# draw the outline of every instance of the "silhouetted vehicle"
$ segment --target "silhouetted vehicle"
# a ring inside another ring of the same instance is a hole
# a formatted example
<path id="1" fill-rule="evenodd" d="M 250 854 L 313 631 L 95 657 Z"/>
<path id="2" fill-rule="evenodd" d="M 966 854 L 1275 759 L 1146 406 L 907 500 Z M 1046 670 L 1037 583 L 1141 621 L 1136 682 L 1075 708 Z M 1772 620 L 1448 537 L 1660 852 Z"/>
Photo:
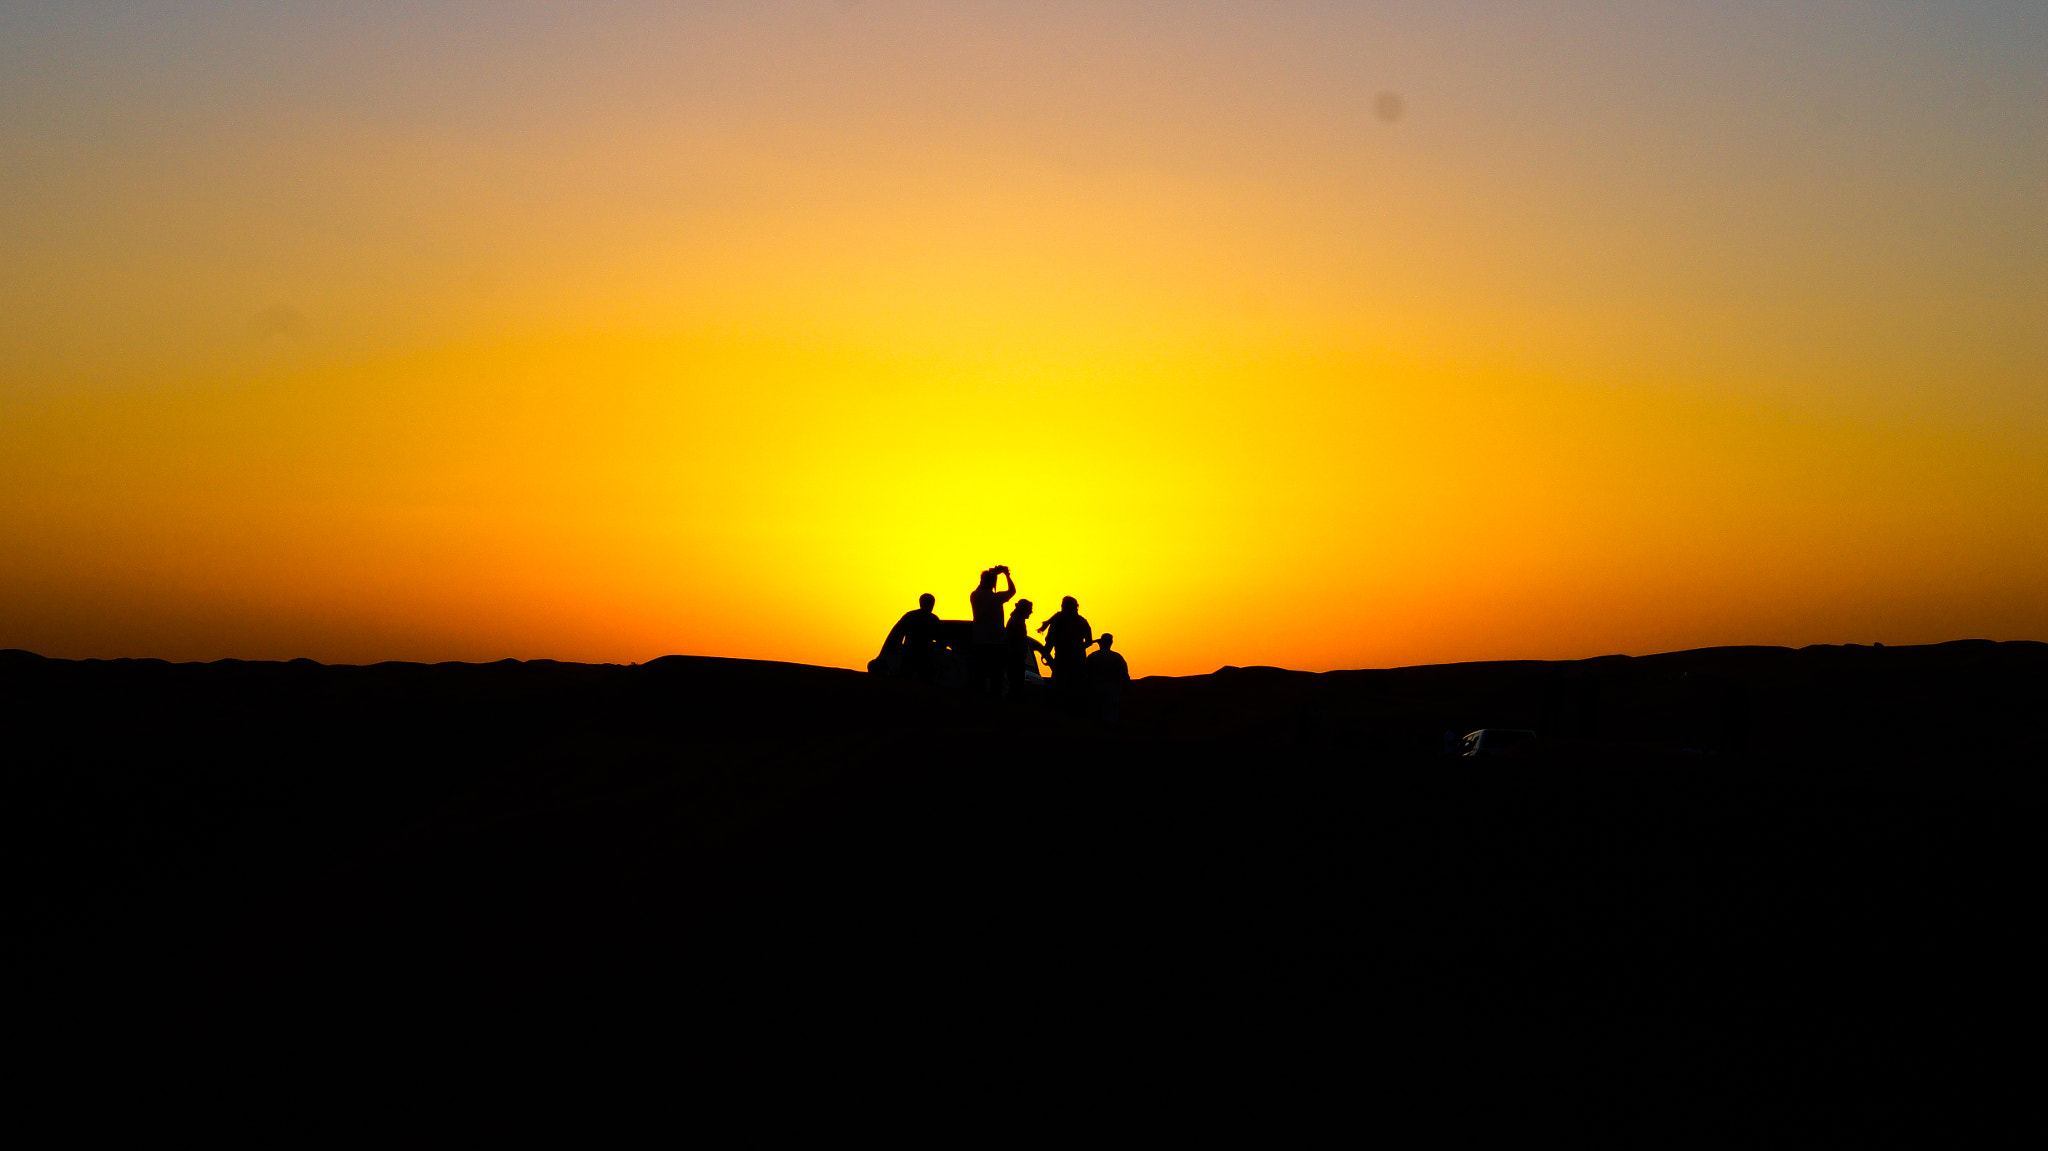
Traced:
<path id="1" fill-rule="evenodd" d="M 1485 728 L 1471 732 L 1464 736 L 1462 742 L 1462 756 L 1469 758 L 1483 757 L 1501 754 L 1511 748 L 1527 744 L 1535 740 L 1536 734 L 1533 730 L 1517 729 Z"/>
<path id="2" fill-rule="evenodd" d="M 931 653 L 932 667 L 929 681 L 950 688 L 963 689 L 969 686 L 971 676 L 970 663 L 973 641 L 973 622 L 966 620 L 936 620 L 936 642 Z M 868 663 L 869 673 L 891 676 L 905 674 L 901 660 L 891 658 L 886 642 L 884 655 Z"/>

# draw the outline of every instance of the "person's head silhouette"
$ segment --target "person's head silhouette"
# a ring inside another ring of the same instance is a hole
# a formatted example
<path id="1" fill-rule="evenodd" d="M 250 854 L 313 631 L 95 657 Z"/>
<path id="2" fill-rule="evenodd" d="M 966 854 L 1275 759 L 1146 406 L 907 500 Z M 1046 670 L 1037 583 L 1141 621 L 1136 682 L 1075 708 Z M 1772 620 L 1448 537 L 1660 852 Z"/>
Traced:
<path id="1" fill-rule="evenodd" d="M 1000 569 L 992 568 L 981 571 L 979 587 L 984 590 L 993 590 L 996 578 Z"/>
<path id="2" fill-rule="evenodd" d="M 1096 641 L 1100 649 L 1104 650 L 1108 650 L 1112 647 L 1114 636 L 1109 633 L 1105 633 Z"/>
<path id="3" fill-rule="evenodd" d="M 1063 598 L 1061 606 L 1063 611 L 1078 611 L 1078 602 L 1075 597 L 1067 596 Z"/>
<path id="4" fill-rule="evenodd" d="M 1032 601 L 1025 599 L 1020 599 L 1013 609 L 1011 618 L 1013 622 L 1026 619 L 1031 615 L 1034 608 Z"/>
<path id="5" fill-rule="evenodd" d="M 919 598 L 919 603 L 920 609 L 928 612 L 934 609 L 936 602 L 936 597 L 931 593 L 922 593 Z"/>

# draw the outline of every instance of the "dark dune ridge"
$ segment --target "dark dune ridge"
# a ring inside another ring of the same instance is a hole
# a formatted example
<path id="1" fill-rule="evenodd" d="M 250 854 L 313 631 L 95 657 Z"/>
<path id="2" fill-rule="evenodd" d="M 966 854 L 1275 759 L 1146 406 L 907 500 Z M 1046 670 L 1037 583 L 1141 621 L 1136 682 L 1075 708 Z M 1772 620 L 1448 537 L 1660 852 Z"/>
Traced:
<path id="1" fill-rule="evenodd" d="M 1288 1051 L 1342 1050 L 1325 1075 L 1391 1063 L 1416 1076 L 1539 1078 L 1583 1120 L 1686 1111 L 1706 1130 L 1829 1130 L 1922 1117 L 1981 1017 L 1971 1004 L 2014 953 L 2017 877 L 2031 873 L 2048 644 L 1967 641 L 1920 647 L 1721 648 L 1637 658 L 1470 664 L 1314 674 L 1256 667 L 1133 683 L 1118 727 L 840 669 L 675 655 L 643 665 L 62 661 L 1 651 L 10 965 L 45 979 L 51 1006 L 84 1009 L 61 977 L 212 1012 L 253 996 L 391 1006 L 395 988 L 533 1011 L 579 997 L 631 997 L 636 1015 L 681 1013 L 700 1037 L 714 1015 L 757 1032 L 879 1011 L 892 1028 L 1019 1040 L 1044 1028 L 1198 1046 L 1250 1027 Z M 1483 726 L 1533 728 L 1538 743 L 1489 762 L 1446 758 L 1441 735 Z"/>

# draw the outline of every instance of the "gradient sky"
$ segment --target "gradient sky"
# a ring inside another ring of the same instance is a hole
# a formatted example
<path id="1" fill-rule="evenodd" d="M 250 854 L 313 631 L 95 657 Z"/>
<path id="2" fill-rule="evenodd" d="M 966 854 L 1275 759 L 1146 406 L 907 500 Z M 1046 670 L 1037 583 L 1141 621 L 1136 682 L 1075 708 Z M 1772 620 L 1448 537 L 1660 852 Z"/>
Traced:
<path id="1" fill-rule="evenodd" d="M 921 590 L 957 619 L 979 568 L 1007 561 L 1043 614 L 1069 593 L 1145 675 L 1260 663 L 1319 669 L 1494 658 L 1566 658 L 1725 644 L 2048 638 L 2048 14 L 2042 3 L 891 4 L 33 4 L 0 2 L 0 643 L 67 657 L 642 660 L 677 651 L 861 666 Z"/>

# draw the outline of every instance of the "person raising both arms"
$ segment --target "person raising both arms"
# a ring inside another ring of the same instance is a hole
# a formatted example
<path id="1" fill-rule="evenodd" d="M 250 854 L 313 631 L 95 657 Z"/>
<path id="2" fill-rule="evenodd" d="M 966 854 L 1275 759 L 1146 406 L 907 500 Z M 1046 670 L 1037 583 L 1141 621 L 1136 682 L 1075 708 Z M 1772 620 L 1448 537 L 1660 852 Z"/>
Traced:
<path id="1" fill-rule="evenodd" d="M 971 668 L 973 686 L 976 691 L 999 695 L 1003 687 L 1006 649 L 1003 605 L 1017 593 L 1014 581 L 1006 565 L 998 565 L 982 571 L 977 587 L 970 594 L 973 629 Z M 995 587 L 999 575 L 1007 587 L 999 593 Z"/>

